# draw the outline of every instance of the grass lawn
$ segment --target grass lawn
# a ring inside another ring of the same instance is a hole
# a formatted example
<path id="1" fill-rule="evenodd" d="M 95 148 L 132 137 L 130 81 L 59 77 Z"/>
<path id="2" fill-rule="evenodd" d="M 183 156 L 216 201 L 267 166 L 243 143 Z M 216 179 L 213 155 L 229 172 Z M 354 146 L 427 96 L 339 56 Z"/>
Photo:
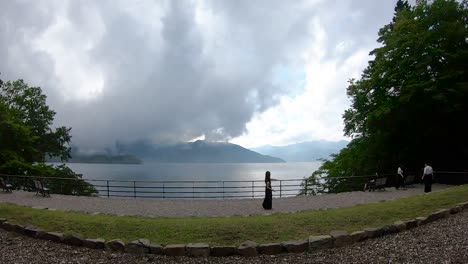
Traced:
<path id="1" fill-rule="evenodd" d="M 119 238 L 127 242 L 140 238 L 146 238 L 155 243 L 170 244 L 197 242 L 203 242 L 212 245 L 237 245 L 247 240 L 252 240 L 258 243 L 276 242 L 306 238 L 310 235 L 327 234 L 332 230 L 346 230 L 350 232 L 362 229 L 366 227 L 377 227 L 387 225 L 399 220 L 409 220 L 421 216 L 425 216 L 438 209 L 450 207 L 458 203 L 468 201 L 468 185 L 464 185 L 431 194 L 427 196 L 416 196 L 399 200 L 339 209 L 306 212 L 291 214 L 276 214 L 269 216 L 236 217 L 220 218 L 153 218 L 123 217 L 100 215 L 95 216 L 79 213 L 40 210 L 5 204 L 0 204 L 0 217 L 6 218 L 11 222 L 25 225 L 31 224 L 46 231 L 54 231 L 66 234 L 78 234 L 85 238 L 103 238 L 107 240 Z"/>

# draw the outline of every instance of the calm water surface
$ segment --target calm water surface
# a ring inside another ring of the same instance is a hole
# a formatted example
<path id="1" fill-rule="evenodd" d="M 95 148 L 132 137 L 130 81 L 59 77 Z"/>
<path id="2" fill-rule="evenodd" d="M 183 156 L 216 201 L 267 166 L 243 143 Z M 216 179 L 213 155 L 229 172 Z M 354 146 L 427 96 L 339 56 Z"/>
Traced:
<path id="1" fill-rule="evenodd" d="M 177 181 L 204 181 L 255 180 L 263 180 L 266 170 L 271 172 L 272 178 L 285 180 L 288 179 L 296 179 L 310 176 L 319 167 L 322 162 L 303 162 L 299 163 L 216 163 L 155 163 L 133 164 L 95 164 L 73 163 L 66 164 L 77 173 L 82 173 L 84 179 L 136 180 Z"/>
<path id="2" fill-rule="evenodd" d="M 321 164 L 321 162 L 303 162 L 299 163 L 155 163 L 133 164 L 95 164 L 73 163 L 66 164 L 77 173 L 83 174 L 83 179 L 97 186 L 101 196 L 107 196 L 107 181 L 89 181 L 93 180 L 118 180 L 141 181 L 219 181 L 215 183 L 174 183 L 168 184 L 156 183 L 130 182 L 126 183 L 118 182 L 110 182 L 110 196 L 129 196 L 163 198 L 171 198 L 230 197 L 251 197 L 253 191 L 253 196 L 257 197 L 262 195 L 264 182 L 246 183 L 230 183 L 221 181 L 264 181 L 265 171 L 270 171 L 273 179 L 281 180 L 300 179 L 310 176 Z M 288 184 L 299 185 L 300 181 L 282 182 L 281 191 L 282 196 L 297 194 L 297 186 L 287 186 Z M 274 195 L 279 196 L 280 183 L 277 181 L 272 184 L 278 190 Z"/>

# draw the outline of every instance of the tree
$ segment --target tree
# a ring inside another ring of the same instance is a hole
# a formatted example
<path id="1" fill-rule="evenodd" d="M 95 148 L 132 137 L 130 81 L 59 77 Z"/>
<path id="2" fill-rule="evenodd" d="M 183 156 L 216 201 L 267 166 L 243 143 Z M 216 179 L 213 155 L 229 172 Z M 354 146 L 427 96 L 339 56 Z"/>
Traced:
<path id="1" fill-rule="evenodd" d="M 5 82 L 0 85 L 0 104 L 3 109 L 1 122 L 6 123 L 3 131 L 4 135 L 0 138 L 1 144 L 9 147 L 0 149 L 1 152 L 10 151 L 15 152 L 18 157 L 29 163 L 38 162 L 44 162 L 47 156 L 51 157 L 55 156 L 60 157 L 62 161 L 67 161 L 70 156 L 70 149 L 69 144 L 71 140 L 70 132 L 72 128 L 63 127 L 59 127 L 55 129 L 50 128 L 54 119 L 55 113 L 46 103 L 46 98 L 39 87 L 30 87 L 22 80 L 18 80 L 13 82 Z M 22 142 L 16 144 L 11 141 L 11 136 L 15 136 L 18 141 L 20 136 Z"/>
<path id="2" fill-rule="evenodd" d="M 370 53 L 375 57 L 364 70 L 360 79 L 350 81 L 347 91 L 352 103 L 343 115 L 345 125 L 344 134 L 353 138 L 350 144 L 338 154 L 327 160 L 315 174 L 334 176 L 364 174 L 372 174 L 376 172 L 391 172 L 401 163 L 411 170 L 418 170 L 425 161 L 431 161 L 437 170 L 460 170 L 467 169 L 468 151 L 468 141 L 465 131 L 465 121 L 468 114 L 468 87 L 466 65 L 468 58 L 468 26 L 467 1 L 458 2 L 454 0 L 435 0 L 430 3 L 423 1 L 417 7 L 411 7 L 404 1 L 398 1 L 394 20 L 379 30 L 378 42 L 383 45 Z"/>
<path id="3" fill-rule="evenodd" d="M 51 129 L 55 114 L 46 103 L 46 98 L 39 87 L 29 87 L 22 79 L 12 82 L 0 82 L 0 173 L 19 175 L 42 176 L 61 178 L 68 178 L 67 180 L 57 179 L 49 182 L 49 187 L 53 193 L 88 195 L 96 194 L 96 188 L 82 180 L 80 176 L 64 165 L 55 166 L 44 164 L 46 157 L 58 157 L 65 162 L 70 156 L 70 149 L 69 144 L 71 140 L 70 132 L 72 128 L 62 127 Z M 17 189 L 21 186 L 26 189 L 30 184 L 22 178 L 14 178 L 9 180 Z"/>

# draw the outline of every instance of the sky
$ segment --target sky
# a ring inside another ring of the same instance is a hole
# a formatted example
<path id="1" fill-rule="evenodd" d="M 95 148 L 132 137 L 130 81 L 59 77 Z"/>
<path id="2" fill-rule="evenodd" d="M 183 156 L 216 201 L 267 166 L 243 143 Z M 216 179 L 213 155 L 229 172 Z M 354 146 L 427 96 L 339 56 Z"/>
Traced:
<path id="1" fill-rule="evenodd" d="M 376 41 L 378 29 L 391 21 L 396 0 L 308 0 L 304 1 L 262 0 L 219 1 L 215 0 L 130 0 L 3 0 L 0 9 L 0 78 L 5 81 L 23 79 L 31 86 L 40 86 L 47 97 L 48 104 L 57 112 L 53 126 L 72 126 L 72 143 L 83 149 L 97 149 L 113 145 L 115 141 L 126 142 L 149 140 L 155 143 L 184 142 L 200 138 L 215 141 L 227 141 L 247 147 L 266 145 L 283 145 L 314 140 L 327 140 L 334 141 L 344 139 L 342 114 L 350 105 L 346 92 L 348 79 L 358 78 L 370 59 L 369 52 L 379 46 Z"/>

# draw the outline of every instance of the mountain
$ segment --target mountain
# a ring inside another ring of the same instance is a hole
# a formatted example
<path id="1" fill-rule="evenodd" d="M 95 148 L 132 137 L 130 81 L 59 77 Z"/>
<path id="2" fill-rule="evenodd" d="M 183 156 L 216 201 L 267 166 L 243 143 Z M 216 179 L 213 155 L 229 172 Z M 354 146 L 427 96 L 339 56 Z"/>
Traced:
<path id="1" fill-rule="evenodd" d="M 141 141 L 129 144 L 125 144 L 119 143 L 120 150 L 124 153 L 131 153 L 138 156 L 146 161 L 161 162 L 208 163 L 276 163 L 285 162 L 284 160 L 270 156 L 260 154 L 235 144 L 220 142 L 212 142 L 200 140 L 194 142 L 171 144 L 165 144 L 155 145 L 145 141 Z"/>
<path id="2" fill-rule="evenodd" d="M 337 153 L 350 142 L 343 140 L 341 141 L 314 141 L 298 143 L 284 146 L 272 146 L 268 145 L 255 148 L 252 148 L 252 150 L 265 155 L 270 155 L 281 158 L 288 162 L 305 162 L 316 161 L 317 159 L 326 158 L 332 154 Z"/>

